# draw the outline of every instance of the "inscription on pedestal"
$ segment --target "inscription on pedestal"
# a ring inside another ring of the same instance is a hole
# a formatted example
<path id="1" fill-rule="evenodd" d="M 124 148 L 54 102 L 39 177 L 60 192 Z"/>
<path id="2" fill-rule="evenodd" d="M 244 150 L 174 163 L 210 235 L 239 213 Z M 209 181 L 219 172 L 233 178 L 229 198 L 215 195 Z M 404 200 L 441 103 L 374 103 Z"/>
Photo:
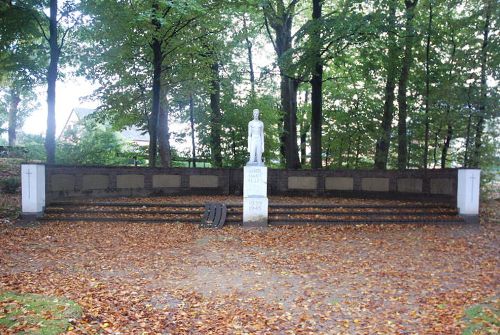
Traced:
<path id="1" fill-rule="evenodd" d="M 268 201 L 267 197 L 244 197 L 243 216 L 243 220 L 244 226 L 256 227 L 257 226 L 266 226 L 268 218 Z"/>
<path id="2" fill-rule="evenodd" d="M 267 168 L 264 166 L 244 166 L 244 187 L 243 194 L 244 192 L 243 213 L 243 225 L 249 227 L 259 227 L 267 226 L 268 216 L 267 182 Z"/>
<path id="3" fill-rule="evenodd" d="M 259 166 L 244 166 L 244 188 L 243 192 L 245 197 L 256 196 L 260 196 L 267 197 L 267 168 Z"/>

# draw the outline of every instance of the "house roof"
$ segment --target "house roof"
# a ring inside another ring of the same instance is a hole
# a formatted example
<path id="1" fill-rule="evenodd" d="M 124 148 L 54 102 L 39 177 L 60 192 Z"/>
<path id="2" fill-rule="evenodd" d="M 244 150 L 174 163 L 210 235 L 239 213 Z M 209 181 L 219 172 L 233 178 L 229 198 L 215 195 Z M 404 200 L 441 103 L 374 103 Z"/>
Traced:
<path id="1" fill-rule="evenodd" d="M 148 142 L 149 144 L 149 136 L 148 132 L 144 133 L 144 131 L 137 128 L 137 127 L 134 126 L 120 131 L 119 134 L 126 140 L 137 142 Z"/>
<path id="2" fill-rule="evenodd" d="M 72 111 L 77 117 L 79 121 L 81 121 L 87 116 L 91 114 L 95 111 L 95 109 L 85 108 L 74 108 Z"/>
<path id="3" fill-rule="evenodd" d="M 134 126 L 133 126 L 120 131 L 117 131 L 121 136 L 124 140 L 129 141 L 141 143 L 149 143 L 149 134 L 141 130 Z M 80 121 L 84 120 L 84 118 L 95 112 L 95 109 L 87 108 L 73 108 L 59 136 L 60 138 L 68 126 L 76 123 Z"/>

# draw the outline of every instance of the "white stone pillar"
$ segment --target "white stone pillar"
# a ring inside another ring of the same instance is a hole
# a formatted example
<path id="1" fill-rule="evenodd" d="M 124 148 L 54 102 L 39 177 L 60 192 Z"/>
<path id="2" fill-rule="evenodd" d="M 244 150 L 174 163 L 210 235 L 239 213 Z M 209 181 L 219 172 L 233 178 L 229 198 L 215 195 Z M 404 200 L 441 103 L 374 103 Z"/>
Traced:
<path id="1" fill-rule="evenodd" d="M 22 198 L 22 215 L 40 215 L 43 213 L 45 206 L 45 165 L 39 164 L 22 164 L 21 168 Z"/>
<path id="2" fill-rule="evenodd" d="M 480 185 L 480 169 L 458 169 L 457 190 L 457 206 L 460 215 L 467 216 L 473 216 L 477 217 L 479 213 Z"/>
<path id="3" fill-rule="evenodd" d="M 243 193 L 244 197 L 243 202 L 243 226 L 250 227 L 263 227 L 267 226 L 268 220 L 268 209 L 267 186 L 267 167 L 263 166 L 244 166 L 244 178 Z"/>

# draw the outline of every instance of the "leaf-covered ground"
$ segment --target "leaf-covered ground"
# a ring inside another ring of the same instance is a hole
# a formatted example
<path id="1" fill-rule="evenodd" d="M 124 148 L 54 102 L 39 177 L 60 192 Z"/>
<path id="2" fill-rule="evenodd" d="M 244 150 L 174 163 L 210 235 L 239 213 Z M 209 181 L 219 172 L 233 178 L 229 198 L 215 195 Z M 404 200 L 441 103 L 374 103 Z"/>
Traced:
<path id="1" fill-rule="evenodd" d="M 191 224 L 53 223 L 24 228 L 6 224 L 0 225 L 0 290 L 68 297 L 83 307 L 83 316 L 74 323 L 68 334 L 328 334 L 460 334 L 464 327 L 464 311 L 473 305 L 498 299 L 499 267 L 499 201 L 484 205 L 481 225 L 444 225 L 306 226 L 270 228 L 263 230 L 250 230 L 239 227 L 225 227 L 220 230 L 201 229 Z M 199 203 L 207 200 L 194 197 L 187 200 Z M 310 199 L 293 198 L 307 204 Z M 8 333 L 8 329 L 0 329 L 1 334 Z"/>

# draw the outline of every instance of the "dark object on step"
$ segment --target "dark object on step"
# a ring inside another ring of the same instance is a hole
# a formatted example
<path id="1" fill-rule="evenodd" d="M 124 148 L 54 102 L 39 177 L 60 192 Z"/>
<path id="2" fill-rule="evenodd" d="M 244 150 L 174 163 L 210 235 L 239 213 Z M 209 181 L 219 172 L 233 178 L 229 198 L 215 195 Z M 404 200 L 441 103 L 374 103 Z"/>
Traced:
<path id="1" fill-rule="evenodd" d="M 207 228 L 220 228 L 224 225 L 226 218 L 227 212 L 227 208 L 225 204 L 221 203 L 207 203 L 205 206 L 205 210 L 200 227 Z"/>

